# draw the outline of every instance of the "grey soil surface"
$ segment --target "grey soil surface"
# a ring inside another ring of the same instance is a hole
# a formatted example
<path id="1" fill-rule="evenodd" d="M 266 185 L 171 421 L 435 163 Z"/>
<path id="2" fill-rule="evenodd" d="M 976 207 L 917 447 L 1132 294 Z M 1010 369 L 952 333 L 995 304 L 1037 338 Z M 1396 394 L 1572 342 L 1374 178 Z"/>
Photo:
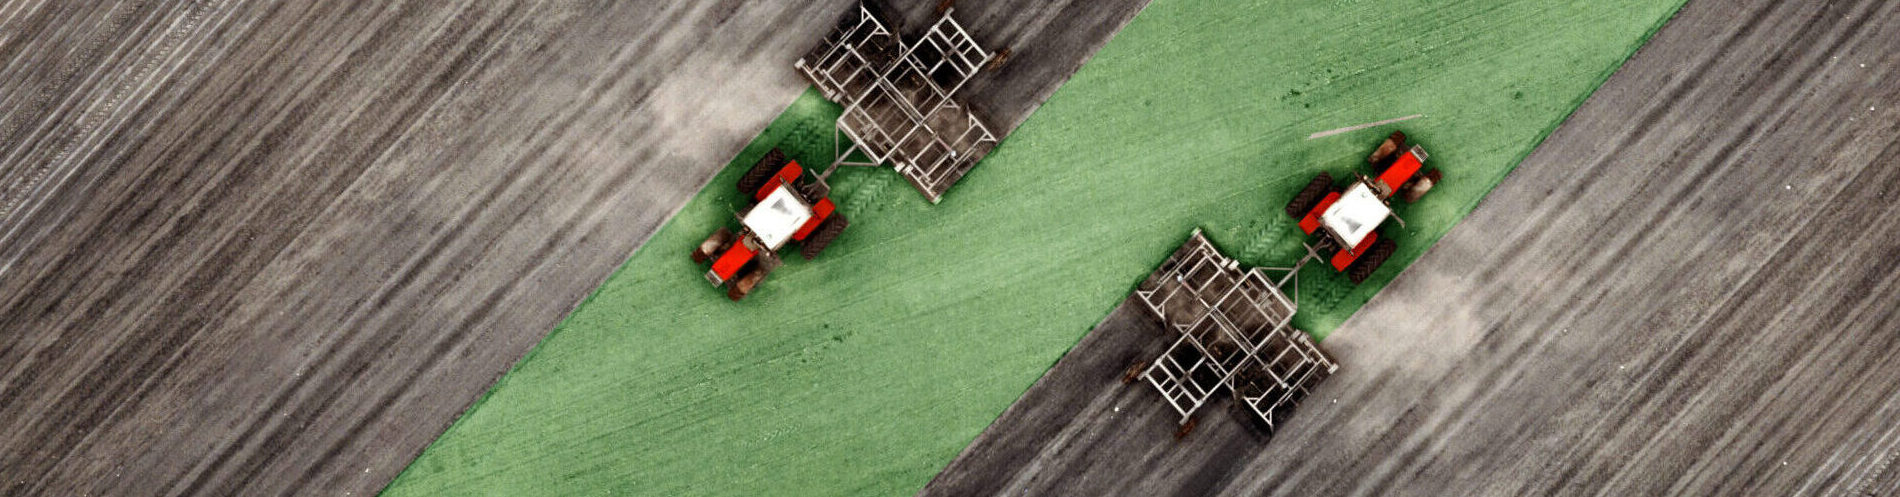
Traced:
<path id="1" fill-rule="evenodd" d="M 805 88 L 790 66 L 853 2 L 459 0 L 368 5 L 322 1 L 92 2 L 28 0 L 0 7 L 0 331 L 0 495 L 367 494 L 377 492 Z M 1146 2 L 970 2 L 957 14 L 991 47 L 1022 45 L 1005 69 L 985 78 L 978 102 L 1001 129 L 1013 129 Z M 902 11 L 923 20 L 938 2 L 905 1 Z M 1038 16 L 1001 16 L 1031 3 Z"/>
<path id="2" fill-rule="evenodd" d="M 1118 382 L 1126 364 L 1160 350 L 1165 337 L 1130 304 L 1110 316 L 920 493 L 926 495 L 1895 495 L 1900 491 L 1900 222 L 1900 18 L 1900 3 L 1881 0 L 1805 2 L 1692 2 L 1452 232 L 1321 345 L 1343 365 L 1270 442 L 1242 428 L 1221 403 L 1206 412 L 1194 434 L 1176 443 L 1173 415 L 1151 389 Z"/>

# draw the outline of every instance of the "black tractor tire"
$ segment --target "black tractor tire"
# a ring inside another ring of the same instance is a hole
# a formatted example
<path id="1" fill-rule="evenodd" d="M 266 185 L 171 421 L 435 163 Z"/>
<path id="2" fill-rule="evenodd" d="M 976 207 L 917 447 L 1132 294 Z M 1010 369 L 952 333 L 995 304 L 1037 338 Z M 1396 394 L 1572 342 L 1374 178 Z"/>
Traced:
<path id="1" fill-rule="evenodd" d="M 759 160 L 739 181 L 737 187 L 740 192 L 748 195 L 755 194 L 760 189 L 790 161 L 779 149 L 774 148 Z"/>
<path id="2" fill-rule="evenodd" d="M 1367 251 L 1347 267 L 1347 277 L 1355 285 L 1365 282 L 1397 250 L 1396 242 L 1389 238 L 1381 236 Z"/>
<path id="3" fill-rule="evenodd" d="M 1327 172 L 1321 172 L 1300 192 L 1289 202 L 1286 208 L 1286 214 L 1295 219 L 1304 218 L 1330 190 L 1333 185 L 1333 180 Z"/>
<path id="4" fill-rule="evenodd" d="M 801 244 L 801 255 L 807 260 L 813 259 L 839 237 L 842 232 L 848 225 L 848 221 L 842 213 L 834 212 L 805 240 Z"/>
<path id="5" fill-rule="evenodd" d="M 1407 138 L 1402 131 L 1395 131 L 1390 135 L 1368 156 L 1368 162 L 1383 169 L 1384 163 L 1404 150 Z"/>

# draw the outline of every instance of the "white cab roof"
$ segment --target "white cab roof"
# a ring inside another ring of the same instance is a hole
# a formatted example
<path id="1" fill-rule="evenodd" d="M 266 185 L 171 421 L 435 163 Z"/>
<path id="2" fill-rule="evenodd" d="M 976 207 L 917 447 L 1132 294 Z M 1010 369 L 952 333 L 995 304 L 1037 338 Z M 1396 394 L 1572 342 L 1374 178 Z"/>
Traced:
<path id="1" fill-rule="evenodd" d="M 1377 197 L 1363 181 L 1357 181 L 1343 193 L 1341 197 L 1325 210 L 1320 217 L 1321 224 L 1349 247 L 1356 247 L 1391 214 L 1391 208 Z"/>
<path id="2" fill-rule="evenodd" d="M 783 246 L 813 215 L 811 208 L 788 187 L 781 185 L 749 211 L 741 222 L 756 235 L 769 249 L 776 250 Z"/>

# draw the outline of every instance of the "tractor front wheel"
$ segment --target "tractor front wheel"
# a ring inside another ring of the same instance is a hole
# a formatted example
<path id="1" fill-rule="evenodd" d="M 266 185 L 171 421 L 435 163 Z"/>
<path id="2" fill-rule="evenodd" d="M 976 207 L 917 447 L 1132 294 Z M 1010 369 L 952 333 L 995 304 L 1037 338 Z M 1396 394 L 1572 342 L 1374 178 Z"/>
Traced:
<path id="1" fill-rule="evenodd" d="M 1363 254 L 1347 267 L 1347 275 L 1352 284 L 1360 284 L 1369 278 L 1385 261 L 1391 257 L 1396 250 L 1396 242 L 1389 238 L 1382 236 L 1367 249 L 1367 253 Z"/>
<path id="2" fill-rule="evenodd" d="M 706 262 L 715 254 L 720 252 L 729 247 L 733 239 L 733 233 L 727 228 L 721 227 L 695 248 L 692 254 L 692 258 L 696 264 Z"/>
<path id="3" fill-rule="evenodd" d="M 1432 169 L 1425 173 L 1415 178 L 1402 189 L 1401 195 L 1404 200 L 1409 203 L 1417 202 L 1437 184 L 1442 178 L 1442 173 L 1437 169 Z"/>
<path id="4" fill-rule="evenodd" d="M 731 283 L 728 287 L 727 294 L 728 298 L 733 301 L 738 301 L 749 295 L 750 292 L 756 288 L 766 275 L 768 271 L 755 268 Z"/>
<path id="5" fill-rule="evenodd" d="M 1400 131 L 1394 131 L 1390 136 L 1377 147 L 1368 157 L 1368 163 L 1379 166 L 1393 157 L 1402 150 L 1407 139 L 1406 135 Z"/>
<path id="6" fill-rule="evenodd" d="M 1332 187 L 1333 180 L 1328 173 L 1322 172 L 1311 180 L 1307 186 L 1290 201 L 1286 207 L 1286 214 L 1296 219 L 1302 218 L 1311 211 Z"/>

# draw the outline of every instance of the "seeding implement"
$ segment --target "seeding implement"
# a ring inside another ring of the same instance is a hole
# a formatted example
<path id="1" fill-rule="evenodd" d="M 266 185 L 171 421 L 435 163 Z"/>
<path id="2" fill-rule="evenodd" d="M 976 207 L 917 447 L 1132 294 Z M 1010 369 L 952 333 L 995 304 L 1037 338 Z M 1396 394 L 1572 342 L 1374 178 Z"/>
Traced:
<path id="1" fill-rule="evenodd" d="M 1136 298 L 1169 332 L 1179 335 L 1159 357 L 1132 365 L 1122 379 L 1125 383 L 1144 382 L 1157 390 L 1181 418 L 1176 437 L 1186 437 L 1197 424 L 1196 413 L 1219 393 L 1228 392 L 1234 397 L 1233 409 L 1271 436 L 1312 389 L 1339 366 L 1325 355 L 1305 332 L 1290 325 L 1298 303 L 1284 290 L 1295 282 L 1300 267 L 1243 269 L 1236 260 L 1224 256 L 1197 229 L 1186 243 L 1136 288 Z"/>
<path id="2" fill-rule="evenodd" d="M 880 15 L 873 3 L 865 3 L 848 12 L 825 39 L 794 66 L 828 99 L 845 107 L 836 127 L 840 139 L 849 138 L 849 148 L 837 154 L 837 165 L 874 166 L 888 163 L 934 204 L 997 145 L 999 138 L 977 114 L 962 103 L 958 93 L 980 72 L 997 67 L 1009 52 L 984 49 L 945 8 L 940 18 L 913 40 L 902 39 L 896 16 Z M 868 157 L 869 161 L 845 162 L 855 152 Z"/>

